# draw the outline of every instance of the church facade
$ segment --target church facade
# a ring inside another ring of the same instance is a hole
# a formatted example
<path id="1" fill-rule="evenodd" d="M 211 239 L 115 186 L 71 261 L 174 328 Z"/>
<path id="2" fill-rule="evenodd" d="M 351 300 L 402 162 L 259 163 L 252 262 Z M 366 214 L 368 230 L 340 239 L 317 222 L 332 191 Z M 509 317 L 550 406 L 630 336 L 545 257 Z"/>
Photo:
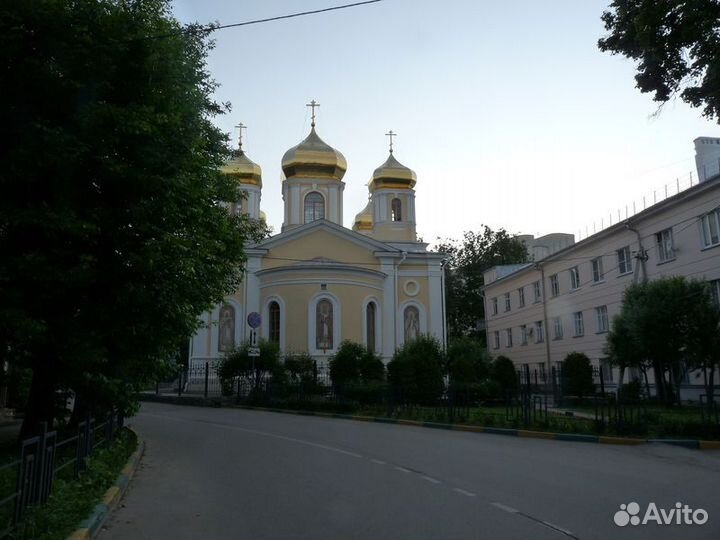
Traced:
<path id="1" fill-rule="evenodd" d="M 259 243 L 248 246 L 246 272 L 240 288 L 202 318 L 202 325 L 190 342 L 190 365 L 216 362 L 234 348 L 251 339 L 251 329 L 247 321 L 249 313 L 260 313 L 257 337 L 278 343 L 282 354 L 308 352 L 323 368 L 344 339 L 362 343 L 388 363 L 397 348 L 421 334 L 433 335 L 445 345 L 443 255 L 428 251 L 427 244 L 418 240 L 416 232 L 415 197 L 416 174 L 395 159 L 391 141 L 389 157 L 371 175 L 368 204 L 356 216 L 352 229 L 343 226 L 343 177 L 348 167 L 344 156 L 322 140 L 316 132 L 314 114 L 310 133 L 301 143 L 287 151 L 282 158 L 284 215 L 281 231 Z M 247 213 L 252 219 L 265 219 L 260 207 L 262 188 L 262 169 L 246 156 L 241 145 L 221 171 L 234 177 L 243 196 L 232 210 Z"/>

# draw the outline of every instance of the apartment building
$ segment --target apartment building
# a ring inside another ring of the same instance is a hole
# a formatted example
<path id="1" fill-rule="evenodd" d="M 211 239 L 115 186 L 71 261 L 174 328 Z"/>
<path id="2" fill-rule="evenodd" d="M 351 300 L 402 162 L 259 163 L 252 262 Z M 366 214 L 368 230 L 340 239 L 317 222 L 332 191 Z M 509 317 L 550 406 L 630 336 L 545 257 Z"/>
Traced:
<path id="1" fill-rule="evenodd" d="M 526 365 L 541 378 L 573 351 L 584 352 L 596 367 L 602 367 L 608 389 L 617 383 L 618 371 L 610 369 L 604 350 L 612 317 L 621 310 L 623 290 L 635 281 L 679 275 L 711 282 L 715 297 L 720 299 L 720 175 L 716 175 L 680 193 L 656 204 L 629 218 L 535 262 L 511 267 L 495 267 L 485 273 L 486 330 L 491 354 L 508 356 L 518 367 Z M 702 379 L 696 374 L 688 374 L 683 398 L 688 399 L 701 392 Z M 639 377 L 638 373 L 630 373 L 630 378 Z"/>

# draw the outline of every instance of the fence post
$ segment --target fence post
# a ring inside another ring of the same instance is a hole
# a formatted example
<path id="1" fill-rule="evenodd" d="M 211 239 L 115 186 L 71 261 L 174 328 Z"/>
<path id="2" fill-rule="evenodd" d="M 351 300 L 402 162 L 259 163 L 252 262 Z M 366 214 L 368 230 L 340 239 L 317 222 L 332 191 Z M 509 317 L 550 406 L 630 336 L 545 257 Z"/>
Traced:
<path id="1" fill-rule="evenodd" d="M 204 398 L 207 399 L 208 397 L 209 372 L 209 362 L 205 361 L 205 368 L 204 389 Z"/>
<path id="2" fill-rule="evenodd" d="M 599 368 L 599 372 L 601 391 L 601 393 L 604 397 L 605 393 L 604 378 L 603 368 L 601 365 Z"/>

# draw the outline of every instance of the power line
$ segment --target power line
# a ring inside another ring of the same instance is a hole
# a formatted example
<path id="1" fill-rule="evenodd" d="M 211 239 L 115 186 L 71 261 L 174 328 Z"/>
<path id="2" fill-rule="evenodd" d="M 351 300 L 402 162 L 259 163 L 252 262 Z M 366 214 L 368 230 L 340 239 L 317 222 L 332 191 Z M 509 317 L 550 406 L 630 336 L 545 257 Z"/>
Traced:
<path id="1" fill-rule="evenodd" d="M 222 29 L 238 27 L 264 23 L 310 15 L 350 8 L 381 2 L 383 0 L 367 0 L 358 2 L 314 10 L 307 11 L 272 17 L 216 26 L 212 25 L 204 25 L 187 27 L 177 31 L 159 35 L 149 36 L 140 39 L 161 39 L 184 34 L 209 33 Z"/>

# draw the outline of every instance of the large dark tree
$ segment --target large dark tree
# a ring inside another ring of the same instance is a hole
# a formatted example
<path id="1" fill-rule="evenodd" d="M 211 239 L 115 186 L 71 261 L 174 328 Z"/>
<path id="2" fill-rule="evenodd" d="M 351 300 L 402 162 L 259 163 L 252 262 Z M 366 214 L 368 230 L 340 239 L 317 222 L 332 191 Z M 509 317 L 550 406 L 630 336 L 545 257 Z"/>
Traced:
<path id="1" fill-rule="evenodd" d="M 638 62 L 636 76 L 637 88 L 644 93 L 652 93 L 654 100 L 663 103 L 677 96 L 694 107 L 702 108 L 704 116 L 720 121 L 720 2 L 713 0 L 614 0 L 602 17 L 605 27 L 610 33 L 597 43 L 601 50 L 623 55 Z"/>
<path id="2" fill-rule="evenodd" d="M 466 231 L 461 240 L 444 240 L 434 247 L 436 251 L 448 254 L 446 277 L 446 314 L 450 336 L 455 337 L 471 335 L 478 337 L 476 330 L 477 323 L 485 318 L 482 290 L 484 283 L 483 272 L 496 265 L 523 263 L 528 261 L 528 251 L 521 241 L 507 233 L 504 229 L 493 231 L 489 226 L 484 226 L 480 232 Z"/>
<path id="3" fill-rule="evenodd" d="M 228 154 L 227 139 L 210 121 L 226 109 L 211 98 L 215 87 L 206 70 L 207 34 L 196 28 L 186 31 L 172 18 L 168 0 L 6 0 L 0 8 L 0 64 L 2 68 L 0 123 L 4 136 L 0 149 L 0 348 L 5 360 L 32 368 L 32 382 L 22 435 L 33 433 L 42 421 L 52 422 L 56 415 L 55 394 L 61 388 L 72 389 L 85 407 L 98 409 L 113 404 L 129 407 L 131 394 L 150 377 L 196 327 L 198 315 L 238 285 L 244 261 L 243 246 L 252 226 L 245 217 L 230 216 L 221 203 L 235 199 L 236 187 L 217 170 Z"/>

